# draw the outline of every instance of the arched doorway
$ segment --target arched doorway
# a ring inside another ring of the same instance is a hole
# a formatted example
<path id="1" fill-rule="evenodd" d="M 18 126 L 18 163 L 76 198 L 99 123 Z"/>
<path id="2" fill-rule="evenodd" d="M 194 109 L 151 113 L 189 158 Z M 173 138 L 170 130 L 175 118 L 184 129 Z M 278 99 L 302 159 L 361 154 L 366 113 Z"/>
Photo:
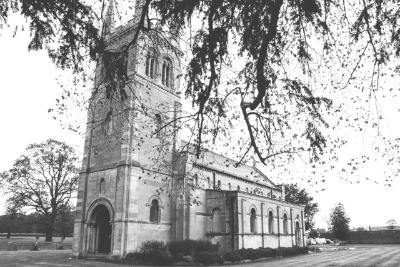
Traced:
<path id="1" fill-rule="evenodd" d="M 112 227 L 110 223 L 110 213 L 106 206 L 101 204 L 96 206 L 93 211 L 91 215 L 91 220 L 90 220 L 88 236 L 89 236 L 89 244 L 88 251 L 94 253 L 110 253 L 111 249 L 111 239 Z"/>
<path id="2" fill-rule="evenodd" d="M 296 246 L 300 246 L 301 241 L 300 236 L 300 227 L 299 222 L 296 222 L 295 227 L 295 236 Z"/>

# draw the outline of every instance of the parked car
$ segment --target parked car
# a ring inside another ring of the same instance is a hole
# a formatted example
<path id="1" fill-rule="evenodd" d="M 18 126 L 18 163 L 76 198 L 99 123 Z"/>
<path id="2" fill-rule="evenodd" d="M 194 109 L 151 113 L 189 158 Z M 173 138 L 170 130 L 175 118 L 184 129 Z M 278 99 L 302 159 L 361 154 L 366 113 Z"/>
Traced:
<path id="1" fill-rule="evenodd" d="M 315 239 L 314 238 L 310 238 L 307 240 L 307 244 L 310 245 L 316 245 L 317 243 Z"/>
<path id="2" fill-rule="evenodd" d="M 329 239 L 328 239 L 326 239 L 326 243 L 329 244 L 335 243 L 331 240 Z"/>

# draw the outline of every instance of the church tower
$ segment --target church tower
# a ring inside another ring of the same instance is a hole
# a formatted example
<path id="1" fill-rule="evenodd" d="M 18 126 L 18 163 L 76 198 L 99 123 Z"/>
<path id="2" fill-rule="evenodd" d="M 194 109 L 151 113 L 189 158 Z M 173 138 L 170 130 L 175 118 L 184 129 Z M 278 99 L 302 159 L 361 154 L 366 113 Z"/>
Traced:
<path id="1" fill-rule="evenodd" d="M 114 28 L 114 4 L 111 0 L 108 9 L 105 21 L 104 34 L 106 34 L 107 56 L 96 68 L 96 75 L 91 106 L 89 110 L 81 172 L 78 185 L 77 206 L 77 214 L 74 227 L 73 254 L 77 256 L 98 253 L 110 256 L 123 257 L 128 253 L 136 250 L 143 241 L 154 239 L 167 241 L 171 239 L 171 217 L 174 209 L 167 192 L 171 189 L 175 151 L 179 144 L 179 137 L 175 120 L 181 112 L 179 85 L 182 53 L 179 49 L 176 37 L 171 32 L 161 35 L 150 32 L 145 34 L 140 33 L 135 45 L 130 44 L 136 34 L 137 26 L 144 1 L 137 1 L 135 15 L 126 25 Z M 112 64 L 119 66 L 124 73 L 115 85 L 105 78 Z"/>

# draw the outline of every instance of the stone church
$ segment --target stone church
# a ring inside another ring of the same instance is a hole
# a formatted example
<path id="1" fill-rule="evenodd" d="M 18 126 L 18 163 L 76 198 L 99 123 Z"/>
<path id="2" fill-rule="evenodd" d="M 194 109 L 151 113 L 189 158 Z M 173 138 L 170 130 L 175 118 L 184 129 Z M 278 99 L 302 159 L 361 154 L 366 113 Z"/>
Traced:
<path id="1" fill-rule="evenodd" d="M 304 207 L 285 201 L 285 188 L 274 183 L 256 167 L 243 164 L 237 166 L 235 161 L 209 150 L 202 150 L 200 156 L 196 156 L 192 145 L 182 140 L 177 121 L 182 111 L 180 86 L 182 52 L 179 47 L 176 35 L 172 30 L 161 36 L 140 34 L 136 45 L 129 48 L 123 59 L 125 63 L 127 80 L 123 86 L 125 98 L 120 106 L 104 101 L 108 86 L 101 83 L 104 66 L 97 64 L 94 87 L 99 88 L 89 113 L 85 140 L 83 161 L 79 180 L 77 200 L 77 215 L 74 226 L 73 255 L 78 256 L 96 253 L 110 257 L 124 257 L 127 253 L 139 250 L 143 241 L 160 240 L 167 242 L 172 240 L 201 239 L 220 244 L 221 252 L 243 248 L 304 246 Z M 110 51 L 126 46 L 136 33 L 141 1 L 137 1 L 135 17 L 125 25 L 114 29 L 112 4 L 108 9 L 106 21 L 107 46 Z"/>

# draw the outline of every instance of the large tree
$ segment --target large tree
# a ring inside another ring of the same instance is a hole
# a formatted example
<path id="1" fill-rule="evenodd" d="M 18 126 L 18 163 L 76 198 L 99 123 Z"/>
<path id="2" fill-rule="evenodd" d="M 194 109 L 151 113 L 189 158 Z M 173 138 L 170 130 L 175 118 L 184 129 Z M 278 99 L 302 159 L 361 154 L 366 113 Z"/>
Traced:
<path id="1" fill-rule="evenodd" d="M 333 233 L 335 237 L 336 238 L 340 240 L 348 240 L 350 231 L 349 228 L 350 219 L 345 212 L 345 211 L 344 207 L 342 203 L 338 203 L 333 209 L 330 215 L 330 219 L 329 223 L 330 225 L 330 229 Z"/>
<path id="2" fill-rule="evenodd" d="M 314 221 L 314 217 L 315 215 L 318 211 L 318 203 L 314 202 L 313 198 L 305 189 L 301 189 L 297 184 L 287 184 L 285 187 L 285 200 L 294 203 L 298 204 L 305 205 L 304 213 L 305 221 L 305 226 L 306 230 L 312 229 L 313 228 L 315 223 Z"/>
<path id="3" fill-rule="evenodd" d="M 29 145 L 23 155 L 16 160 L 11 169 L 1 174 L 1 182 L 7 193 L 9 195 L 8 202 L 14 211 L 26 212 L 33 211 L 40 214 L 45 218 L 46 226 L 46 241 L 51 241 L 57 216 L 63 212 L 71 203 L 71 199 L 74 195 L 77 187 L 78 171 L 78 159 L 73 148 L 62 142 L 50 139 L 42 143 Z"/>
<path id="4" fill-rule="evenodd" d="M 71 68 L 77 73 L 84 71 L 87 58 L 105 66 L 103 84 L 107 89 L 108 101 L 123 101 L 126 95 L 120 87 L 127 78 L 121 70 L 125 67 L 120 58 L 135 45 L 141 34 L 150 35 L 156 33 L 163 38 L 170 38 L 165 28 L 189 34 L 177 37 L 189 44 L 190 49 L 185 78 L 185 96 L 192 102 L 194 110 L 190 117 L 192 121 L 193 141 L 199 147 L 225 138 L 225 144 L 237 153 L 240 160 L 248 158 L 248 153 L 253 153 L 264 163 L 273 161 L 275 157 L 282 155 L 292 157 L 299 154 L 307 156 L 312 160 L 317 160 L 327 145 L 329 135 L 325 134 L 330 122 L 330 114 L 341 112 L 340 107 L 333 108 L 331 99 L 351 84 L 364 90 L 370 100 L 375 98 L 376 89 L 380 89 L 379 78 L 389 58 L 400 55 L 399 2 L 392 0 L 337 1 L 329 0 L 256 0 L 252 1 L 234 0 L 142 0 L 137 17 L 137 31 L 124 47 L 106 48 L 104 38 L 108 27 L 104 27 L 106 8 L 111 1 L 65 0 L 6 0 L 0 2 L 0 22 L 12 13 L 20 13 L 28 19 L 32 36 L 29 49 L 46 49 L 56 64 L 63 68 Z M 330 83 L 330 77 L 318 74 L 318 70 L 326 66 L 331 68 L 334 61 L 339 62 L 342 75 Z M 362 118 L 357 118 L 352 122 L 355 129 L 365 127 L 365 122 L 377 127 L 369 112 L 360 112 Z M 115 6 L 121 8 L 117 14 L 122 15 L 135 8 L 134 1 L 115 0 Z M 365 65 L 370 66 L 371 83 L 366 86 L 360 85 L 365 79 L 356 74 Z M 334 139 L 335 143 L 328 151 L 330 152 L 343 145 L 343 140 Z M 360 166 L 351 162 L 350 171 Z M 66 106 L 60 105 L 60 109 L 64 111 Z M 238 142 L 228 141 L 236 137 Z M 330 160 L 338 159 L 334 155 Z"/>

